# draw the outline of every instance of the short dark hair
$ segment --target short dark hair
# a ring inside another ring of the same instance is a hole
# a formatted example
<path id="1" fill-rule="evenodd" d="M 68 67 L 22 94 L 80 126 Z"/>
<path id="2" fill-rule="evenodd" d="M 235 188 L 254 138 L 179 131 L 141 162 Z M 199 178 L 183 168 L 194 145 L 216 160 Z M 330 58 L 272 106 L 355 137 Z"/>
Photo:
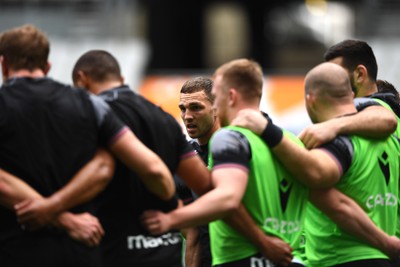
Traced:
<path id="1" fill-rule="evenodd" d="M 0 55 L 3 56 L 5 61 L 11 69 L 15 70 L 28 69 L 30 72 L 38 68 L 44 71 L 46 71 L 48 67 L 48 57 L 50 49 L 49 41 L 46 35 L 36 27 L 30 24 L 26 24 L 19 27 L 13 28 L 4 32 L 0 36 Z"/>
<path id="2" fill-rule="evenodd" d="M 83 71 L 87 75 L 97 82 L 103 82 L 107 80 L 114 79 L 118 79 L 121 77 L 121 73 L 119 64 L 115 57 L 108 52 L 103 50 L 90 50 L 82 55 L 76 62 L 72 72 L 72 77 L 74 84 L 78 79 L 78 72 Z"/>
<path id="3" fill-rule="evenodd" d="M 203 91 L 206 95 L 210 102 L 212 103 L 214 102 L 214 98 L 212 94 L 211 93 L 213 85 L 213 83 L 212 79 L 205 77 L 196 77 L 186 81 L 181 88 L 180 93 L 187 94 Z"/>
<path id="4" fill-rule="evenodd" d="M 371 80 L 376 81 L 377 77 L 378 68 L 376 59 L 372 49 L 366 42 L 359 40 L 352 40 L 348 39 L 336 44 L 331 47 L 325 52 L 324 57 L 325 61 L 329 61 L 335 58 L 339 57 L 343 57 L 343 63 L 344 67 L 351 71 L 353 70 L 360 64 L 365 66 L 368 72 L 368 74 Z"/>

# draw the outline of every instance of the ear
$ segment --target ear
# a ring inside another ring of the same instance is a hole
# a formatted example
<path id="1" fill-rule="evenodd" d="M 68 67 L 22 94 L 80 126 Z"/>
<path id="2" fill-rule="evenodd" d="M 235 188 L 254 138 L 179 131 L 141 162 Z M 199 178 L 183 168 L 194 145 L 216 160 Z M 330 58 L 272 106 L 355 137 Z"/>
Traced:
<path id="1" fill-rule="evenodd" d="M 89 81 L 89 77 L 81 70 L 80 69 L 77 73 L 77 80 L 76 80 L 74 85 L 81 88 L 88 89 Z"/>
<path id="2" fill-rule="evenodd" d="M 234 106 L 236 104 L 238 96 L 238 92 L 233 88 L 231 88 L 228 90 L 229 106 Z"/>
<path id="3" fill-rule="evenodd" d="M 49 62 L 47 62 L 47 65 L 45 69 L 43 70 L 45 75 L 47 75 L 51 68 L 51 63 Z"/>
<path id="4" fill-rule="evenodd" d="M 217 110 L 213 105 L 212 110 L 212 112 L 214 120 L 217 120 L 218 116 Z"/>
<path id="5" fill-rule="evenodd" d="M 364 82 L 367 78 L 368 80 L 368 72 L 365 66 L 360 64 L 361 65 L 357 65 L 357 66 L 353 72 L 354 80 L 355 82 L 359 84 Z"/>
<path id="6" fill-rule="evenodd" d="M 317 115 L 318 117 L 317 96 L 314 94 L 306 94 L 305 99 L 306 109 L 310 119 L 314 123 L 318 122 L 318 120 Z"/>
<path id="7" fill-rule="evenodd" d="M 314 94 L 307 93 L 305 96 L 305 101 L 307 106 L 313 110 L 315 109 L 316 101 L 316 95 Z"/>
<path id="8" fill-rule="evenodd" d="M 121 74 L 120 79 L 121 84 L 124 84 L 125 79 Z"/>
<path id="9" fill-rule="evenodd" d="M 8 74 L 8 70 L 7 66 L 5 62 L 4 56 L 0 56 L 0 61 L 2 72 L 3 80 L 4 82 L 7 78 Z"/>

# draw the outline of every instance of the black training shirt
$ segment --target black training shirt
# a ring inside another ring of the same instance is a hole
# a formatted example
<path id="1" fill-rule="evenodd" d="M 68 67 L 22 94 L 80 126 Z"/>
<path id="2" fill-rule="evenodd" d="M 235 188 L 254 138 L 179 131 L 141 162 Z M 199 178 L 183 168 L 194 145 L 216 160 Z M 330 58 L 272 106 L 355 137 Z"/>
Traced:
<path id="1" fill-rule="evenodd" d="M 113 113 L 104 101 L 85 92 L 60 83 L 48 78 L 15 78 L 9 80 L 0 89 L 0 167 L 9 172 L 19 177 L 44 196 L 49 196 L 68 183 L 75 173 L 93 157 L 98 146 L 113 143 L 127 128 Z M 47 227 L 38 232 L 30 233 L 23 231 L 17 222 L 14 212 L 0 206 L 0 265 L 14 266 L 19 266 L 15 260 L 23 261 L 25 266 L 33 264 L 39 257 L 41 266 L 82 266 L 78 261 L 85 261 L 88 267 L 91 259 L 95 259 L 94 251 L 76 242 L 66 235 Z M 82 205 L 72 210 L 77 212 L 90 211 L 88 205 Z M 12 265 L 2 262 L 8 259 L 14 260 Z M 86 259 L 81 258 L 79 253 L 87 255 Z M 37 256 L 46 253 L 46 257 Z"/>
<path id="2" fill-rule="evenodd" d="M 114 178 L 99 198 L 99 217 L 107 234 L 103 240 L 102 247 L 106 266 L 173 266 L 180 265 L 182 245 L 179 231 L 170 232 L 160 237 L 151 237 L 140 224 L 139 217 L 145 209 L 154 209 L 169 210 L 167 206 L 150 192 L 146 188 L 136 174 L 118 162 Z M 122 86 L 99 94 L 110 106 L 113 110 L 132 130 L 143 143 L 159 155 L 173 174 L 176 170 L 181 159 L 192 156 L 196 153 L 187 141 L 181 127 L 175 118 L 126 86 Z"/>

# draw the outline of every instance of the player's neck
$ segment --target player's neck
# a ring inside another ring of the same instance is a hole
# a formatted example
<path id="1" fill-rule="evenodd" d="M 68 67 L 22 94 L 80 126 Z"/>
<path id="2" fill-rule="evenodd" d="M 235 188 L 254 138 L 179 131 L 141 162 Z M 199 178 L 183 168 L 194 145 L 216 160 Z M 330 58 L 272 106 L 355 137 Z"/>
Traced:
<path id="1" fill-rule="evenodd" d="M 373 82 L 366 84 L 364 87 L 359 90 L 356 97 L 364 97 L 369 96 L 373 94 L 378 92 L 377 86 L 376 83 L 371 83 Z"/>
<path id="2" fill-rule="evenodd" d="M 120 81 L 107 81 L 105 82 L 98 83 L 92 84 L 92 86 L 91 91 L 96 94 L 99 94 L 105 91 L 107 91 L 114 88 L 119 87 L 123 85 Z"/>
<path id="3" fill-rule="evenodd" d="M 260 111 L 259 108 L 259 101 L 247 102 L 243 101 L 236 103 L 236 106 L 231 108 L 229 114 L 228 113 L 229 120 L 229 124 L 234 120 L 240 111 L 246 109 L 250 109 L 258 111 Z"/>
<path id="4" fill-rule="evenodd" d="M 357 112 L 357 110 L 352 102 L 348 104 L 338 105 L 326 110 L 326 112 L 323 112 L 319 115 L 321 116 L 319 120 L 320 121 L 325 121 L 330 120 L 336 118 L 344 117 L 356 114 Z"/>
<path id="5" fill-rule="evenodd" d="M 19 70 L 10 70 L 7 76 L 8 79 L 17 78 L 27 77 L 28 78 L 41 78 L 45 77 L 45 73 L 40 69 L 36 69 L 32 71 L 26 69 L 23 69 Z"/>

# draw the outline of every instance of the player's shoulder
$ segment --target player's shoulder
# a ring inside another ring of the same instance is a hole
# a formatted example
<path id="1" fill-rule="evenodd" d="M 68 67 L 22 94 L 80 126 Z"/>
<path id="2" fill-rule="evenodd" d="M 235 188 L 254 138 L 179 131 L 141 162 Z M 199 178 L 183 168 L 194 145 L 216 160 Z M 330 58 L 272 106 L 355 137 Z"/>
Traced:
<path id="1" fill-rule="evenodd" d="M 360 111 L 368 107 L 373 106 L 382 106 L 383 102 L 380 100 L 370 97 L 358 97 L 354 99 L 354 103 L 358 111 Z"/>
<path id="2" fill-rule="evenodd" d="M 249 146 L 249 142 L 246 136 L 241 132 L 234 129 L 228 128 L 221 128 L 214 134 L 211 140 L 211 147 L 212 151 L 223 149 L 223 150 L 230 149 L 235 148 L 233 149 L 242 148 L 248 148 Z"/>

